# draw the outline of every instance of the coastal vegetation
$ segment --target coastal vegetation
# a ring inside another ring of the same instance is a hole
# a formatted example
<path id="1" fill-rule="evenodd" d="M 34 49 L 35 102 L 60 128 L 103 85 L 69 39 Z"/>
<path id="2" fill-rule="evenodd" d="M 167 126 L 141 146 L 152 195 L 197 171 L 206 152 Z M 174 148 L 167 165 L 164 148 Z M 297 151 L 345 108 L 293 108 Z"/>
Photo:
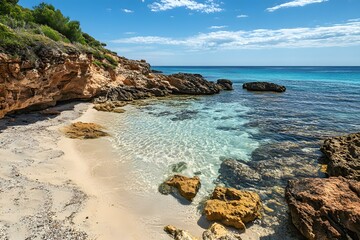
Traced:
<path id="1" fill-rule="evenodd" d="M 94 63 L 99 67 L 104 68 L 114 68 L 118 63 L 112 55 L 116 54 L 105 48 L 106 44 L 97 40 L 90 35 L 82 31 L 79 21 L 75 21 L 63 15 L 61 11 L 56 8 L 52 4 L 42 3 L 32 9 L 25 8 L 18 5 L 18 0 L 0 0 L 0 51 L 10 55 L 24 59 L 32 59 L 36 58 L 36 52 L 40 47 L 45 46 L 61 50 L 64 52 L 73 52 L 75 51 L 93 54 L 95 59 Z"/>

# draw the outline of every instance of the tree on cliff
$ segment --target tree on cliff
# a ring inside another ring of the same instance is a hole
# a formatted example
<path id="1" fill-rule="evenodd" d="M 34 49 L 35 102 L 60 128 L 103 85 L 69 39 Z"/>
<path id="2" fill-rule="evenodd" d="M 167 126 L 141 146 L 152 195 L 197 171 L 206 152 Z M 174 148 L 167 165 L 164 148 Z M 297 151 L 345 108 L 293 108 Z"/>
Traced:
<path id="1" fill-rule="evenodd" d="M 72 42 L 78 42 L 82 44 L 86 43 L 81 30 L 79 21 L 70 21 L 70 19 L 62 14 L 60 10 L 56 10 L 54 6 L 50 4 L 42 3 L 35 7 L 33 11 L 34 21 L 39 24 L 47 25 L 65 36 Z"/>

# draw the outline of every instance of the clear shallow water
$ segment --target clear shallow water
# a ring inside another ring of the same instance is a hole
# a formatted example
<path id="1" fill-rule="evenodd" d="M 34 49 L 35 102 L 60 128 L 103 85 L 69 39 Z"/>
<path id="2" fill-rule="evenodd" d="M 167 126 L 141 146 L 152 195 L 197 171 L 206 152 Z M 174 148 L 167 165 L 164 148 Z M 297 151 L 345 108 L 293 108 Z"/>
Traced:
<path id="1" fill-rule="evenodd" d="M 187 162 L 187 169 L 180 173 L 190 176 L 199 175 L 202 182 L 202 188 L 195 200 L 194 206 L 204 199 L 217 183 L 240 188 L 250 187 L 241 183 L 231 181 L 232 176 L 219 176 L 222 160 L 231 158 L 251 163 L 265 161 L 265 166 L 271 175 L 281 175 L 264 183 L 255 183 L 249 188 L 260 193 L 263 202 L 269 207 L 274 208 L 275 212 L 262 220 L 267 226 L 280 225 L 286 215 L 286 208 L 281 190 L 289 179 L 301 177 L 319 177 L 317 158 L 321 155 L 318 149 L 323 138 L 360 131 L 360 67 L 248 67 L 153 67 L 167 74 L 182 72 L 199 73 L 211 81 L 223 77 L 233 81 L 235 90 L 211 96 L 169 99 L 150 101 L 149 105 L 138 107 L 127 107 L 127 114 L 115 114 L 113 119 L 107 124 L 114 136 L 113 144 L 119 153 L 121 162 L 126 162 L 132 166 L 128 169 L 137 178 L 132 178 L 127 187 L 131 190 L 136 189 L 138 195 L 157 194 L 158 185 L 172 174 L 172 164 Z M 256 93 L 243 90 L 241 84 L 248 81 L 270 81 L 287 86 L 286 93 Z"/>

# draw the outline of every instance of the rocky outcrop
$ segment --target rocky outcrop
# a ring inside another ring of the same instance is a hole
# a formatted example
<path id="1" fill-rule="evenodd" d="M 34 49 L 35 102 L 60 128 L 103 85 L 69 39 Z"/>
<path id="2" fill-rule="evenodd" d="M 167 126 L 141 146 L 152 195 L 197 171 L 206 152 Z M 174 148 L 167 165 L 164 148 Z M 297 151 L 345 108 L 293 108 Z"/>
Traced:
<path id="1" fill-rule="evenodd" d="M 243 191 L 232 188 L 216 187 L 212 195 L 210 200 L 206 201 L 204 212 L 207 219 L 211 221 L 216 221 L 220 222 L 225 225 L 234 227 L 240 229 L 245 229 L 245 224 L 250 222 L 260 217 L 261 205 L 260 198 L 258 194 L 254 192 L 247 191 Z"/>
<path id="2" fill-rule="evenodd" d="M 236 234 L 227 230 L 225 227 L 217 223 L 213 223 L 210 228 L 203 233 L 202 238 L 204 240 L 241 240 L 241 238 L 239 234 Z"/>
<path id="3" fill-rule="evenodd" d="M 193 94 L 197 95 L 218 93 L 220 89 L 217 84 L 206 81 L 201 75 L 193 74 L 176 74 L 168 76 L 152 73 L 150 66 L 145 60 L 137 61 L 131 60 L 106 53 L 117 65 L 110 65 L 105 62 L 100 62 L 91 54 L 69 45 L 57 48 L 53 46 L 40 46 L 34 53 L 34 59 L 25 59 L 12 57 L 0 52 L 0 119 L 7 113 L 23 109 L 44 109 L 61 101 L 76 99 L 90 99 L 101 96 L 99 103 L 107 101 L 130 101 L 154 96 L 159 97 L 171 94 Z"/>
<path id="4" fill-rule="evenodd" d="M 328 165 L 327 169 L 327 173 L 331 176 L 342 176 L 346 178 L 353 179 L 360 181 L 360 133 L 355 133 L 344 136 L 331 138 L 325 140 L 320 150 L 326 155 Z"/>
<path id="5" fill-rule="evenodd" d="M 193 237 L 190 233 L 184 230 L 178 229 L 175 227 L 171 225 L 169 225 L 164 227 L 164 231 L 170 235 L 173 239 L 178 240 L 197 240 L 197 238 Z"/>
<path id="6" fill-rule="evenodd" d="M 267 82 L 248 82 L 250 83 L 245 83 L 243 84 L 243 88 L 248 90 L 251 91 L 264 91 L 281 92 L 285 92 L 287 87 Z"/>
<path id="7" fill-rule="evenodd" d="M 202 95 L 206 95 L 218 93 L 220 92 L 220 89 L 218 85 L 214 83 L 207 81 L 202 75 L 198 74 L 179 73 L 177 74 L 173 74 L 168 76 L 168 80 L 171 86 L 174 86 L 173 93 L 176 94 Z"/>
<path id="8" fill-rule="evenodd" d="M 64 128 L 63 130 L 66 136 L 70 138 L 79 139 L 92 139 L 102 137 L 110 135 L 109 134 L 103 131 L 103 127 L 99 125 L 94 123 L 90 123 L 76 122 Z"/>
<path id="9" fill-rule="evenodd" d="M 218 86 L 223 90 L 233 90 L 233 86 L 232 86 L 233 84 L 231 80 L 225 79 L 218 79 L 217 82 Z"/>
<path id="10" fill-rule="evenodd" d="M 360 239 L 360 181 L 350 180 L 341 177 L 324 179 L 318 178 L 308 178 L 297 180 L 290 180 L 286 190 L 286 199 L 288 203 L 291 216 L 293 223 L 304 236 L 308 239 L 314 240 L 339 239 Z"/>
<path id="11" fill-rule="evenodd" d="M 163 184 L 176 188 L 179 192 L 181 196 L 190 201 L 194 200 L 193 199 L 196 195 L 201 185 L 199 177 L 196 176 L 192 178 L 187 177 L 180 175 L 175 175 L 172 177 Z M 165 188 L 166 189 L 167 188 L 163 186 L 163 188 Z M 163 191 L 166 192 L 166 191 L 167 190 Z"/>

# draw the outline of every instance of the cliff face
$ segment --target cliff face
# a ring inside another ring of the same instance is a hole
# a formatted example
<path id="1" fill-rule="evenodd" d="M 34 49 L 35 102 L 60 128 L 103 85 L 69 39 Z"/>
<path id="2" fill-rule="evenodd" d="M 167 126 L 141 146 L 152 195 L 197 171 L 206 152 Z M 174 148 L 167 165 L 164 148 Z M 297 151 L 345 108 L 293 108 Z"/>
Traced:
<path id="1" fill-rule="evenodd" d="M 111 57 L 115 59 L 119 64 L 115 67 L 100 67 L 94 59 L 92 54 L 84 54 L 79 51 L 67 52 L 58 49 L 43 47 L 37 51 L 37 59 L 23 59 L 10 57 L 4 53 L 0 53 L 0 118 L 4 117 L 7 113 L 22 109 L 36 109 L 54 105 L 59 101 L 75 99 L 90 99 L 96 96 L 102 95 L 104 100 L 130 100 L 154 96 L 162 96 L 170 94 L 213 94 L 218 92 L 221 88 L 219 85 L 208 82 L 199 75 L 187 76 L 189 75 L 169 76 L 151 73 L 150 66 L 145 60 L 136 61 L 112 55 Z"/>
<path id="2" fill-rule="evenodd" d="M 90 98 L 98 92 L 101 85 L 105 85 L 105 82 L 112 82 L 116 80 L 114 73 L 97 68 L 92 63 L 92 56 L 77 53 L 71 54 L 67 54 L 53 50 L 48 50 L 43 53 L 43 57 L 37 61 L 13 59 L 4 54 L 0 54 L 0 117 L 3 117 L 6 113 L 31 106 L 48 105 L 54 105 L 57 101 L 78 98 L 85 99 Z"/>

